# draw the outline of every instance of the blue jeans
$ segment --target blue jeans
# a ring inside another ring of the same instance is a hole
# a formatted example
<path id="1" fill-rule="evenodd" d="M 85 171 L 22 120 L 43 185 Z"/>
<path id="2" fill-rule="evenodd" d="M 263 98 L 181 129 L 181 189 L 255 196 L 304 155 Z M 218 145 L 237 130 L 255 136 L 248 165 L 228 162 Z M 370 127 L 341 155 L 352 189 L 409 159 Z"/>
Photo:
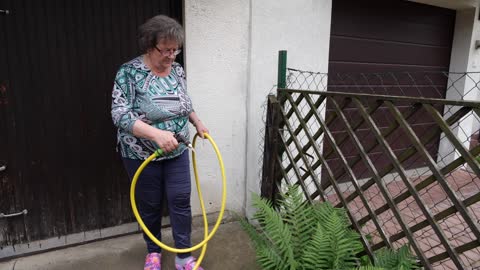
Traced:
<path id="1" fill-rule="evenodd" d="M 176 248 L 187 248 L 191 247 L 191 225 L 192 221 L 190 200 L 191 192 L 191 184 L 189 160 L 189 154 L 186 150 L 184 153 L 177 157 L 170 159 L 150 162 L 141 173 L 137 182 L 135 195 L 138 210 L 143 221 L 152 234 L 161 240 L 161 225 L 163 205 L 163 197 L 165 194 L 168 207 L 173 236 Z M 143 161 L 131 159 L 123 158 L 123 163 L 131 179 Z M 160 254 L 161 250 L 144 232 L 144 237 L 147 247 L 149 253 L 156 252 Z M 181 258 L 185 258 L 191 255 L 189 253 L 177 254 Z"/>

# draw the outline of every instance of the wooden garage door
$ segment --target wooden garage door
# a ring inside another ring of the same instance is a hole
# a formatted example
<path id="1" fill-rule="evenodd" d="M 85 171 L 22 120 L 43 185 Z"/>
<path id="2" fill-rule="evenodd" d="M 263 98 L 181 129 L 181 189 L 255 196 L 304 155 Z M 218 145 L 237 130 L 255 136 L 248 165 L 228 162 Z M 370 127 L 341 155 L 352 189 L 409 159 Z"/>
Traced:
<path id="1" fill-rule="evenodd" d="M 9 10 L 0 14 L 0 167 L 6 163 L 5 170 L 0 171 L 0 213 L 12 214 L 27 210 L 28 214 L 15 217 L 0 218 L 0 257 L 8 253 L 8 247 L 41 239 L 52 238 L 80 232 L 97 230 L 134 221 L 129 204 L 129 181 L 115 149 L 116 133 L 110 117 L 111 92 L 116 71 L 120 64 L 129 60 L 139 54 L 137 43 L 137 27 L 147 19 L 158 14 L 167 14 L 182 21 L 182 1 L 172 0 L 115 0 L 84 0 L 80 1 L 60 0 L 0 0 L 0 10 Z"/>
<path id="2" fill-rule="evenodd" d="M 444 98 L 447 84 L 447 77 L 441 73 L 449 70 L 450 58 L 456 11 L 407 1 L 393 0 L 386 1 L 382 0 L 333 0 L 332 5 L 332 18 L 329 63 L 329 75 L 328 90 L 333 91 L 418 96 Z M 422 112 L 419 112 L 420 117 L 415 117 L 413 127 L 416 132 L 420 133 L 433 127 L 431 120 L 421 118 Z M 395 153 L 401 152 L 411 144 L 400 134 L 394 134 L 391 138 L 400 138 L 393 144 Z M 384 108 L 379 108 L 382 119 L 377 118 L 377 123 L 381 123 L 381 127 L 386 127 L 393 119 Z M 376 161 L 377 168 L 384 166 L 387 159 L 381 157 L 381 153 L 375 151 L 369 154 Z M 330 126 L 337 137 L 345 135 L 344 127 L 338 121 Z M 350 159 L 358 154 L 352 145 L 347 142 L 342 149 Z M 438 140 L 429 144 L 428 148 L 435 157 L 438 147 Z M 423 166 L 416 161 L 417 157 L 413 157 L 407 163 L 409 168 Z M 361 130 L 359 136 L 365 140 L 373 140 L 373 135 Z M 354 108 L 347 110 L 347 114 L 353 118 L 359 117 Z M 364 172 L 363 176 L 368 175 L 361 164 L 354 170 L 358 173 Z M 333 156 L 331 161 L 335 170 L 339 168 L 339 164 Z M 331 107 L 327 105 L 327 114 L 332 113 Z M 325 151 L 330 151 L 330 146 L 325 144 Z"/>

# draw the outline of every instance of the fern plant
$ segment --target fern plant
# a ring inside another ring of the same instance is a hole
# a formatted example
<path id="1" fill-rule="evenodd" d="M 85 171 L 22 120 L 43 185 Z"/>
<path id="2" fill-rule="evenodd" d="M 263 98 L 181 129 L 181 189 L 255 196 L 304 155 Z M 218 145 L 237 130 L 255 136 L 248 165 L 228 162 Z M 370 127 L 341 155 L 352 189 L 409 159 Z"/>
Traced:
<path id="1" fill-rule="evenodd" d="M 410 255 L 408 247 L 403 248 L 396 252 L 386 250 L 379 253 L 374 264 L 361 266 L 360 260 L 357 256 L 363 249 L 359 234 L 349 228 L 349 220 L 343 208 L 335 208 L 329 203 L 321 203 L 313 205 L 305 201 L 298 185 L 289 187 L 287 191 L 278 202 L 276 210 L 271 202 L 253 194 L 253 205 L 257 210 L 253 218 L 258 223 L 256 227 L 244 219 L 240 222 L 252 241 L 256 251 L 258 264 L 265 270 L 297 270 L 348 269 L 373 270 L 382 269 L 397 269 L 401 270 L 414 269 L 415 259 Z"/>
<path id="2" fill-rule="evenodd" d="M 385 269 L 395 269 L 402 270 L 417 269 L 416 261 L 414 256 L 410 252 L 408 246 L 403 246 L 396 251 L 394 251 L 387 249 L 382 249 L 375 254 L 375 265 L 382 267 Z"/>

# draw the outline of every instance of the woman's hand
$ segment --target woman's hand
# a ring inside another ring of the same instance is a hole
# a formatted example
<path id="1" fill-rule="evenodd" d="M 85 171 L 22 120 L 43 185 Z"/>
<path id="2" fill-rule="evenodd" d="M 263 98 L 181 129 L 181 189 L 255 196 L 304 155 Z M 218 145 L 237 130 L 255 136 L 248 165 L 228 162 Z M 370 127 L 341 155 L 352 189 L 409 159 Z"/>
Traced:
<path id="1" fill-rule="evenodd" d="M 204 135 L 205 133 L 209 133 L 209 131 L 205 126 L 199 119 L 195 124 L 196 130 L 200 137 L 203 139 L 205 138 Z"/>
<path id="2" fill-rule="evenodd" d="M 169 131 L 166 131 L 157 129 L 152 139 L 162 150 L 162 151 L 166 153 L 170 152 L 174 150 L 178 147 L 178 142 L 175 138 L 173 133 Z"/>
<path id="3" fill-rule="evenodd" d="M 191 112 L 189 116 L 189 119 L 191 123 L 195 126 L 197 132 L 202 139 L 206 138 L 204 136 L 205 133 L 209 133 L 208 129 L 205 126 L 201 121 L 197 115 L 196 112 Z"/>

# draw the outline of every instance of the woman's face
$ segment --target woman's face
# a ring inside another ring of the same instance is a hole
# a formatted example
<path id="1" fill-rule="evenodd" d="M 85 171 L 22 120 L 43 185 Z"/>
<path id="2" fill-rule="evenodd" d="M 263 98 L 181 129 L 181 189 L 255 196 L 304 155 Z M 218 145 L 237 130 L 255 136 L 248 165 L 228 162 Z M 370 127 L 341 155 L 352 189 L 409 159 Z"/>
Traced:
<path id="1" fill-rule="evenodd" d="M 176 57 L 176 51 L 180 48 L 175 40 L 161 39 L 156 45 L 150 52 L 151 58 L 154 63 L 158 68 L 162 69 L 166 69 L 170 68 Z"/>

